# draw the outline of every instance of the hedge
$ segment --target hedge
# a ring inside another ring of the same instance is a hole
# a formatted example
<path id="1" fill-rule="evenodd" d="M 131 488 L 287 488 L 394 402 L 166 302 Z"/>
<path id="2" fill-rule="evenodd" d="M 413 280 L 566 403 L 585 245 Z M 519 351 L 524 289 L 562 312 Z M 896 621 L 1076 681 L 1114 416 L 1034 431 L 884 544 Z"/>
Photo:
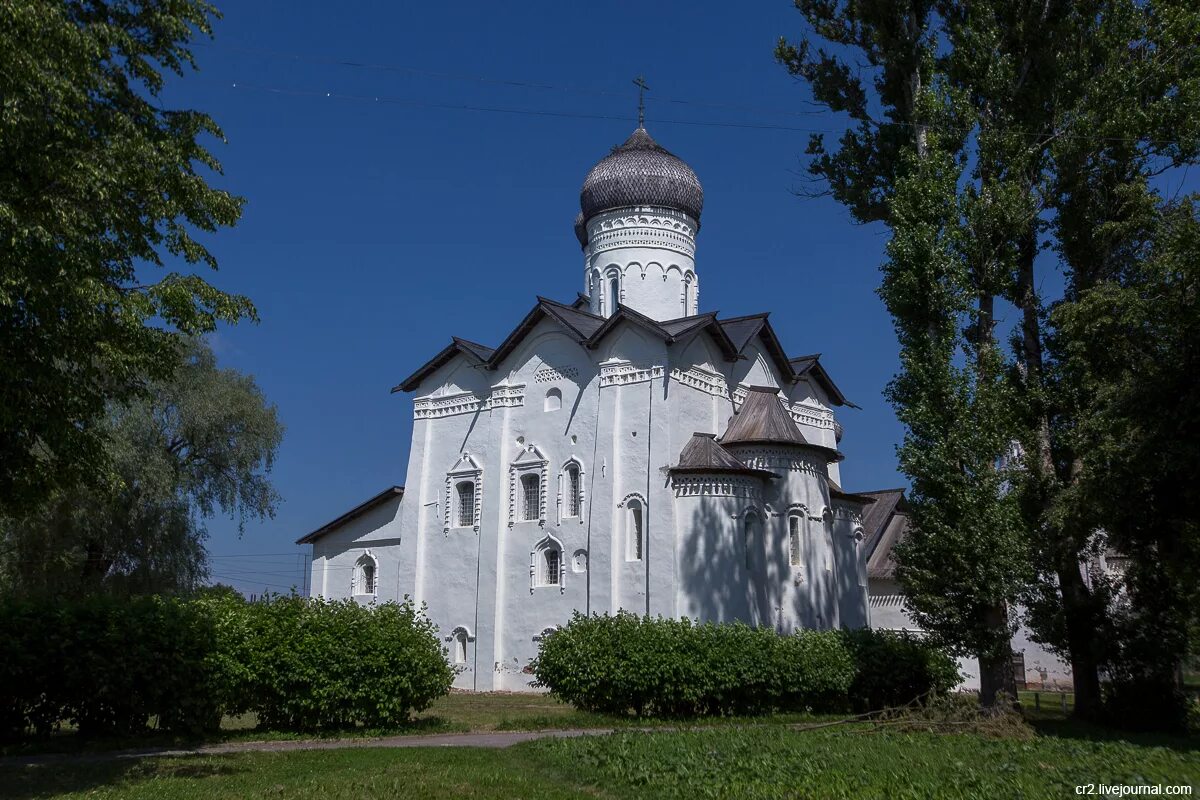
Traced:
<path id="1" fill-rule="evenodd" d="M 545 637 L 532 667 L 538 685 L 581 710 L 673 717 L 757 714 L 779 711 L 828 712 L 899 705 L 931 692 L 951 689 L 960 678 L 950 657 L 909 636 L 871 631 L 804 631 L 788 636 L 742 624 L 694 624 L 689 621 L 642 617 L 622 611 L 615 615 L 586 616 L 577 612 L 566 627 Z"/>
<path id="2" fill-rule="evenodd" d="M 188 734 L 216 728 L 225 714 L 256 713 L 261 726 L 301 730 L 359 724 L 376 727 L 394 726 L 448 692 L 453 676 L 432 625 L 409 603 L 364 607 L 349 601 L 326 601 L 279 597 L 253 604 L 227 598 L 190 601 L 150 597 L 125 600 L 97 598 L 68 602 L 0 601 L 0 738 L 9 741 L 50 734 L 63 723 L 74 725 L 83 736 L 136 734 L 154 725 L 160 730 Z"/>

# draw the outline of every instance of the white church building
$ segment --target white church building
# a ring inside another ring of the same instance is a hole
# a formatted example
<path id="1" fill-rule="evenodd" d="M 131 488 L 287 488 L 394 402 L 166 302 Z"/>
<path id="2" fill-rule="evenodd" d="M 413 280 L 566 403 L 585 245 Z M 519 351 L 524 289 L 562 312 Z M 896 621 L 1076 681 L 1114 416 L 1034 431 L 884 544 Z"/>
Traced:
<path id="1" fill-rule="evenodd" d="M 311 585 L 313 595 L 381 602 L 409 597 L 426 606 L 459 670 L 455 686 L 475 690 L 529 690 L 528 667 L 544 634 L 566 623 L 574 611 L 601 613 L 625 609 L 638 613 L 769 626 L 780 631 L 866 626 L 869 618 L 863 515 L 874 498 L 841 490 L 838 407 L 850 406 L 815 355 L 789 356 L 764 314 L 724 319 L 701 311 L 696 249 L 703 203 L 702 186 L 690 166 L 660 146 L 642 126 L 596 165 L 585 178 L 575 230 L 582 248 L 582 294 L 567 304 L 541 298 L 503 341 L 491 347 L 457 338 L 393 389 L 412 394 L 414 422 L 406 486 L 390 488 L 298 541 L 312 546 Z"/>

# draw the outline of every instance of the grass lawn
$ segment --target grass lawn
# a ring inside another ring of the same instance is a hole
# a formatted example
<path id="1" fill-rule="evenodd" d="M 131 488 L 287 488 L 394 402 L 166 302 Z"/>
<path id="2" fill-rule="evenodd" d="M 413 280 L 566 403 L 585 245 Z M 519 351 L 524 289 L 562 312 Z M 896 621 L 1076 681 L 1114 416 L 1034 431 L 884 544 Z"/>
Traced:
<path id="1" fill-rule="evenodd" d="M 1045 735 L 1031 741 L 983 738 L 968 734 L 911 734 L 838 728 L 799 732 L 778 726 L 675 732 L 623 732 L 601 737 L 530 742 L 504 750 L 429 748 L 401 750 L 366 749 L 245 754 L 0 769 L 0 795 L 14 799 L 62 797 L 176 799 L 242 797 L 299 798 L 561 798 L 585 795 L 616 798 L 713 797 L 1063 798 L 1076 795 L 1076 786 L 1086 784 L 1200 784 L 1200 741 L 1138 738 L 1085 738 L 1080 730 L 1066 736 Z"/>
<path id="2" fill-rule="evenodd" d="M 150 733 L 143 736 L 82 741 L 69 728 L 45 741 L 0 747 L 0 756 L 68 752 L 94 752 L 162 746 L 182 746 L 219 742 L 259 741 L 458 733 L 477 731 L 548 730 L 589 728 L 678 727 L 680 722 L 640 719 L 631 715 L 622 717 L 579 711 L 546 695 L 502 693 L 453 693 L 435 701 L 429 709 L 415 716 L 410 725 L 394 729 L 341 729 L 318 732 L 295 732 L 258 729 L 254 715 L 225 718 L 220 731 L 198 738 L 186 738 Z M 740 724 L 784 724 L 834 718 L 800 714 L 778 714 L 753 718 L 718 718 L 687 721 L 689 727 Z"/>

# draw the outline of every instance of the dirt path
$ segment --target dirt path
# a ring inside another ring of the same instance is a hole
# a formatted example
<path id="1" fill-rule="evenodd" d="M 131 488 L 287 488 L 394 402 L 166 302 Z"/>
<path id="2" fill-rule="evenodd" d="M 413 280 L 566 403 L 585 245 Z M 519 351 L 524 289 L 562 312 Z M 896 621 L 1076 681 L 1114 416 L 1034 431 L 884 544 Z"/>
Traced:
<path id="1" fill-rule="evenodd" d="M 88 753 L 58 753 L 1 757 L 0 767 L 15 767 L 64 763 L 89 763 L 123 759 L 231 754 L 245 752 L 278 752 L 356 748 L 466 747 L 505 748 L 522 742 L 545 738 L 568 738 L 612 733 L 613 729 L 566 729 L 559 730 L 486 732 L 446 734 L 299 740 L 249 741 L 201 745 L 190 748 L 147 748 Z"/>

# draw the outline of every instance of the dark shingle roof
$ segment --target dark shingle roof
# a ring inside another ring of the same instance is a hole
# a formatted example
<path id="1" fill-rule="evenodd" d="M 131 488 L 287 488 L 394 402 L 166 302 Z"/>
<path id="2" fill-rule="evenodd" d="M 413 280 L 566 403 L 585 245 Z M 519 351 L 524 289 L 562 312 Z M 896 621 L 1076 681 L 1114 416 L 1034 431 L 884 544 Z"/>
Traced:
<path id="1" fill-rule="evenodd" d="M 699 472 L 738 473 L 754 474 L 765 477 L 774 477 L 772 473 L 748 467 L 716 442 L 715 434 L 696 432 L 692 436 L 680 454 L 679 463 L 671 468 L 671 472 Z"/>
<path id="2" fill-rule="evenodd" d="M 388 488 L 326 524 L 296 540 L 296 544 L 308 544 L 348 522 L 360 516 L 393 497 L 403 497 L 404 487 L 395 485 Z"/>
<path id="3" fill-rule="evenodd" d="M 646 205 L 672 208 L 686 213 L 699 223 L 703 206 L 703 189 L 694 171 L 683 161 L 656 143 L 643 127 L 638 127 L 627 140 L 594 166 L 585 178 L 580 195 L 581 214 L 576 220 L 576 234 L 582 244 L 586 244 L 586 220 L 603 211 L 616 208 Z"/>
<path id="4" fill-rule="evenodd" d="M 864 551 L 866 555 L 868 577 L 889 578 L 893 576 L 895 565 L 891 550 L 903 535 L 907 525 L 907 517 L 904 511 L 904 489 L 893 489 L 862 493 L 866 496 L 874 498 L 875 502 L 868 506 L 863 515 Z"/>
<path id="5" fill-rule="evenodd" d="M 769 387 L 749 387 L 746 398 L 720 439 L 720 444 L 727 444 L 757 442 L 785 444 L 808 445 L 807 441 L 780 402 L 777 389 Z"/>

